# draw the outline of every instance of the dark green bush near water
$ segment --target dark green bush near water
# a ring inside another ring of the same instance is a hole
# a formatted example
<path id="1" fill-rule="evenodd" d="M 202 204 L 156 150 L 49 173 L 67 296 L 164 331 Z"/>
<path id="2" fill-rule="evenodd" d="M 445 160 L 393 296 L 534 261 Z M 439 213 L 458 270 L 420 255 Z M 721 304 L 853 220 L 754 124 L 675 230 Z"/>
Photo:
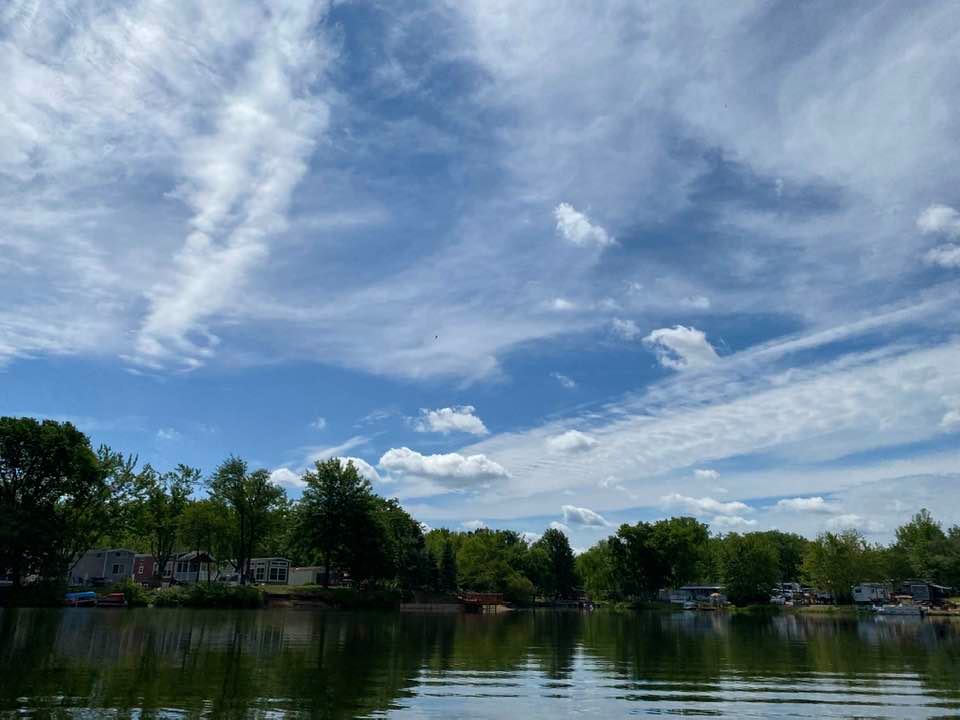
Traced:
<path id="1" fill-rule="evenodd" d="M 176 607 L 238 609 L 252 609 L 264 607 L 264 595 L 260 589 L 250 586 L 231 586 L 219 584 L 196 584 L 196 585 L 162 588 L 149 593 L 151 604 L 155 607 Z"/>
<path id="2" fill-rule="evenodd" d="M 141 585 L 129 578 L 114 584 L 108 592 L 122 592 L 129 607 L 145 607 L 149 605 L 151 601 L 151 593 Z"/>

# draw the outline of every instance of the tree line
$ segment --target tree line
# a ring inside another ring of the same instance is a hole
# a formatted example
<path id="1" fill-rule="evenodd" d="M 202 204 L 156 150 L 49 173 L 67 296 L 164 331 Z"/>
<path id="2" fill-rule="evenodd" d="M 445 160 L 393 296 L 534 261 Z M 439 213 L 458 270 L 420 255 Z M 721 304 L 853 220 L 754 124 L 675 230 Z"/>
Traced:
<path id="1" fill-rule="evenodd" d="M 654 599 L 660 589 L 696 582 L 724 584 L 733 602 L 766 602 L 777 583 L 800 581 L 832 593 L 838 601 L 848 600 L 853 583 L 921 577 L 949 585 L 960 586 L 960 526 L 944 529 L 924 510 L 896 531 L 896 541 L 887 546 L 869 544 L 856 530 L 822 534 L 814 540 L 779 531 L 711 535 L 706 525 L 689 516 L 626 525 L 576 558 L 564 532 L 550 528 L 533 542 L 512 530 L 426 530 L 394 500 L 378 496 L 352 463 L 331 459 L 317 462 L 302 474 L 303 493 L 293 502 L 264 469 L 251 469 L 243 459 L 230 456 L 208 476 L 185 464 L 164 472 L 103 446 L 93 449 L 88 438 L 68 422 L 0 417 L 0 574 L 8 573 L 16 587 L 30 577 L 62 582 L 78 555 L 93 547 L 123 547 L 153 555 L 159 572 L 179 552 L 194 550 L 227 563 L 246 581 L 251 557 L 286 556 L 294 564 L 326 567 L 323 583 L 328 585 L 332 568 L 349 574 L 355 586 L 450 594 L 460 589 L 503 593 L 509 601 L 526 604 L 535 598 L 568 598 L 580 586 L 597 599 L 632 601 Z"/>

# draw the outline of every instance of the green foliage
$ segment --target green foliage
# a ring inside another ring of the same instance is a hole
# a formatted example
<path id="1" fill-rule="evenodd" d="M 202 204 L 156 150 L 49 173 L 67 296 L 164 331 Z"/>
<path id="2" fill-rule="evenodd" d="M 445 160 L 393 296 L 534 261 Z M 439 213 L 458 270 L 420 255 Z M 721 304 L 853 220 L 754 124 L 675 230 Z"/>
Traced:
<path id="1" fill-rule="evenodd" d="M 457 589 L 458 577 L 458 571 L 456 557 L 456 553 L 453 542 L 448 539 L 443 543 L 439 566 L 439 589 L 446 592 L 455 592 Z"/>
<path id="2" fill-rule="evenodd" d="M 814 587 L 828 591 L 833 595 L 835 602 L 850 602 L 852 598 L 852 586 L 859 582 L 883 580 L 882 569 L 879 562 L 879 554 L 870 548 L 860 533 L 854 530 L 848 530 L 838 533 L 824 533 L 811 543 L 804 557 L 802 568 L 803 578 Z"/>
<path id="3" fill-rule="evenodd" d="M 586 592 L 591 596 L 598 599 L 617 599 L 619 585 L 617 581 L 614 559 L 609 539 L 605 539 L 600 541 L 576 558 L 576 570 L 583 583 Z"/>
<path id="4" fill-rule="evenodd" d="M 780 560 L 777 547 L 772 539 L 764 533 L 751 533 L 744 535 L 732 533 L 723 538 L 721 554 L 722 577 L 728 599 L 735 604 L 768 604 L 772 590 L 780 578 Z"/>
<path id="5" fill-rule="evenodd" d="M 127 578 L 115 584 L 110 588 L 109 592 L 122 592 L 129 607 L 145 607 L 149 605 L 151 600 L 151 593 L 138 583 L 131 578 Z"/>
<path id="6" fill-rule="evenodd" d="M 533 546 L 530 551 L 531 555 L 542 554 L 545 562 L 536 564 L 542 570 L 538 573 L 537 588 L 544 596 L 560 597 L 569 596 L 576 583 L 576 572 L 574 555 L 566 535 L 559 530 L 550 527 Z"/>
<path id="7" fill-rule="evenodd" d="M 28 574 L 58 580 L 65 576 L 74 558 L 95 544 L 110 525 L 121 521 L 121 509 L 128 490 L 133 460 L 126 460 L 103 446 L 96 454 L 91 448 L 88 438 L 71 424 L 46 420 L 39 422 L 31 418 L 1 417 L 0 422 L 0 519 L 0 566 L 12 570 L 14 584 L 19 585 Z"/>
<path id="8" fill-rule="evenodd" d="M 150 555 L 156 560 L 158 569 L 161 573 L 182 540 L 182 523 L 191 492 L 200 479 L 200 470 L 181 464 L 173 471 L 161 474 L 148 464 L 137 476 L 134 482 L 136 500 L 132 503 L 131 518 L 134 531 L 141 537 Z"/>
<path id="9" fill-rule="evenodd" d="M 230 532 L 227 544 L 235 567 L 241 575 L 241 582 L 246 583 L 249 573 L 249 562 L 260 542 L 269 534 L 274 512 L 281 503 L 284 496 L 283 490 L 270 482 L 268 471 L 261 469 L 249 473 L 246 461 L 232 456 L 219 466 L 209 480 L 210 498 L 227 509 L 230 520 Z"/>
<path id="10" fill-rule="evenodd" d="M 762 536 L 778 551 L 778 582 L 796 582 L 800 579 L 803 559 L 805 553 L 810 544 L 809 540 L 797 534 L 784 532 L 776 530 L 770 530 L 755 534 Z"/>
<path id="11" fill-rule="evenodd" d="M 249 609 L 262 607 L 264 603 L 264 594 L 260 589 L 250 586 L 232 586 L 219 583 L 200 583 L 189 585 L 158 589 L 149 593 L 151 604 L 156 607 L 176 607 L 238 609 Z"/>

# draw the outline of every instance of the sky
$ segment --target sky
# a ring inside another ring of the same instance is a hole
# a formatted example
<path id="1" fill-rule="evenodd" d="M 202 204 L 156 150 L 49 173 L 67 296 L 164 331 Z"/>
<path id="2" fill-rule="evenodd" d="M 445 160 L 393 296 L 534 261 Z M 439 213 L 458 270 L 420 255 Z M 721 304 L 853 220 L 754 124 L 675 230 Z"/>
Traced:
<path id="1" fill-rule="evenodd" d="M 352 458 L 366 478 L 432 528 L 509 527 L 533 535 L 558 526 L 582 550 L 625 523 L 689 513 L 721 532 L 776 528 L 808 534 L 851 527 L 881 542 L 922 506 L 946 523 L 960 522 L 960 113 L 960 4 L 953 2 L 565 2 L 489 0 L 383 2 L 6 0 L 0 11 L 0 414 L 70 419 L 92 438 L 164 470 L 184 461 L 208 473 L 232 453 L 263 469 L 295 499 L 302 490 L 301 472 L 319 458 Z"/>

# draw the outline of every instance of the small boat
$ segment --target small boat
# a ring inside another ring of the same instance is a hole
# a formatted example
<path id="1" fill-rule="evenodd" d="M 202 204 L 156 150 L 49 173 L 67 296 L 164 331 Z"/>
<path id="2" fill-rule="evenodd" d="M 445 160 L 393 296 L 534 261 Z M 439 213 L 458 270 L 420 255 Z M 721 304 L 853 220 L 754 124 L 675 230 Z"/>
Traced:
<path id="1" fill-rule="evenodd" d="M 106 594 L 97 599 L 96 604 L 99 607 L 126 607 L 127 603 L 124 593 L 120 592 L 116 592 Z"/>
<path id="2" fill-rule="evenodd" d="M 688 600 L 684 602 L 682 606 L 684 610 L 698 610 L 698 603 L 692 600 Z"/>
<path id="3" fill-rule="evenodd" d="M 69 592 L 65 594 L 64 601 L 64 605 L 71 607 L 92 607 L 97 605 L 97 597 L 95 592 L 91 591 L 83 591 L 81 592 Z"/>
<path id="4" fill-rule="evenodd" d="M 877 609 L 877 613 L 881 615 L 898 616 L 905 616 L 922 617 L 926 611 L 924 607 L 916 605 L 907 605 L 903 604 L 891 605 L 887 604 L 881 606 Z"/>

